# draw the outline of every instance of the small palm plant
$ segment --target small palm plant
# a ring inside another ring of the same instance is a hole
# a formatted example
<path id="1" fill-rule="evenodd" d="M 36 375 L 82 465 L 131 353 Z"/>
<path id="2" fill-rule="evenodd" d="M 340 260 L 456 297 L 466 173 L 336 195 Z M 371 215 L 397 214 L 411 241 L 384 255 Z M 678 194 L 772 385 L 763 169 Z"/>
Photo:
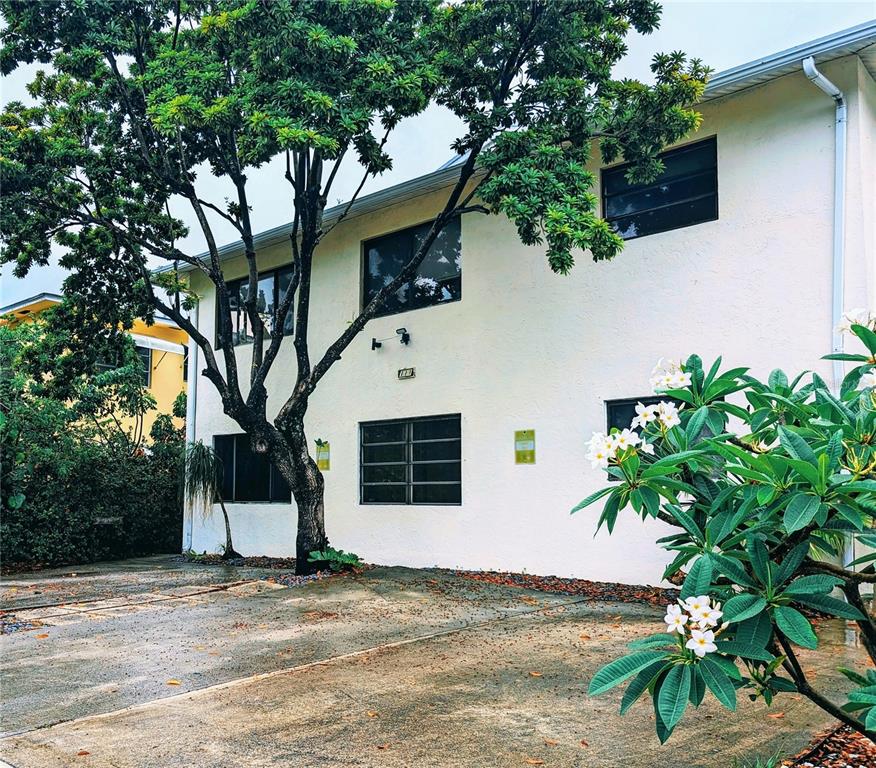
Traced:
<path id="1" fill-rule="evenodd" d="M 218 502 L 222 510 L 225 525 L 226 539 L 222 557 L 226 560 L 242 557 L 234 550 L 229 519 L 221 493 L 222 461 L 212 449 L 200 440 L 189 444 L 186 449 L 185 470 L 185 494 L 187 503 L 193 506 L 201 501 L 202 514 L 205 519 L 212 515 L 214 507 L 214 500 Z"/>

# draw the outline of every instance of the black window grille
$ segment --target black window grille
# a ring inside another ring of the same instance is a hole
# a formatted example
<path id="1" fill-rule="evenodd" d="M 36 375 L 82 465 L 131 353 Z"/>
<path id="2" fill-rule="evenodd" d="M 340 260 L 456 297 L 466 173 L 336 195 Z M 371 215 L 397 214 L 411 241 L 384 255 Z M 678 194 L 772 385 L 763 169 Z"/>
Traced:
<path id="1" fill-rule="evenodd" d="M 360 503 L 365 504 L 461 505 L 461 417 L 457 414 L 453 415 L 364 423 L 360 425 Z"/>

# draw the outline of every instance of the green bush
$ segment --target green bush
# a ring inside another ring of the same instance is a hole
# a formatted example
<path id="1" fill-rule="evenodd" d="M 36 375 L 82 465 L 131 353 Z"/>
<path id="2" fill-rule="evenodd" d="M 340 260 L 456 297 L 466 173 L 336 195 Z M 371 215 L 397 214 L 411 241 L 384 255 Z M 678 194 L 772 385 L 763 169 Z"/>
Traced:
<path id="1" fill-rule="evenodd" d="M 62 391 L 56 388 L 62 377 L 40 375 L 27 360 L 36 360 L 42 370 L 54 371 L 52 357 L 38 353 L 47 348 L 46 337 L 50 332 L 44 322 L 34 321 L 16 327 L 0 326 L 0 535 L 0 557 L 3 563 L 67 564 L 177 551 L 181 540 L 182 512 L 180 485 L 184 441 L 181 431 L 175 428 L 169 415 L 157 417 L 148 446 L 118 427 L 110 412 L 142 417 L 150 406 L 149 399 L 132 388 L 142 389 L 135 364 L 92 376 L 85 372 L 66 380 Z"/>

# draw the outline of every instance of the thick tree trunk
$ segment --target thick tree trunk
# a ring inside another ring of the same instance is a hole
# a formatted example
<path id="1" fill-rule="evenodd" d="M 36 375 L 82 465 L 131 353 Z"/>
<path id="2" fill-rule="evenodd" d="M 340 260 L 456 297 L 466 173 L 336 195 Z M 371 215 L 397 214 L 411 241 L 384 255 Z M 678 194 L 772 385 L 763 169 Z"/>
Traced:
<path id="1" fill-rule="evenodd" d="M 309 452 L 307 438 L 304 430 L 303 416 L 296 419 L 283 433 L 291 447 L 290 455 L 280 457 L 274 462 L 291 487 L 298 513 L 296 545 L 296 573 L 300 575 L 311 574 L 319 568 L 319 564 L 307 562 L 311 552 L 324 550 L 329 544 L 325 531 L 324 512 L 324 478 Z"/>

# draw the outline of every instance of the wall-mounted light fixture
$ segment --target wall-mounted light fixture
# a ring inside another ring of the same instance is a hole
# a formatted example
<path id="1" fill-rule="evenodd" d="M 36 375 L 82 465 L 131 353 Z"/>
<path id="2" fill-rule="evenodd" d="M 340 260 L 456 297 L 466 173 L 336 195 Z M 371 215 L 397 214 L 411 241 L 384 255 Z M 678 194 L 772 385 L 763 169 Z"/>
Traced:
<path id="1" fill-rule="evenodd" d="M 396 334 L 399 338 L 401 344 L 406 345 L 410 344 L 411 336 L 409 332 L 403 327 L 396 330 Z M 387 337 L 382 339 L 378 339 L 372 336 L 371 347 L 372 351 L 382 348 L 384 342 L 395 337 Z"/>

